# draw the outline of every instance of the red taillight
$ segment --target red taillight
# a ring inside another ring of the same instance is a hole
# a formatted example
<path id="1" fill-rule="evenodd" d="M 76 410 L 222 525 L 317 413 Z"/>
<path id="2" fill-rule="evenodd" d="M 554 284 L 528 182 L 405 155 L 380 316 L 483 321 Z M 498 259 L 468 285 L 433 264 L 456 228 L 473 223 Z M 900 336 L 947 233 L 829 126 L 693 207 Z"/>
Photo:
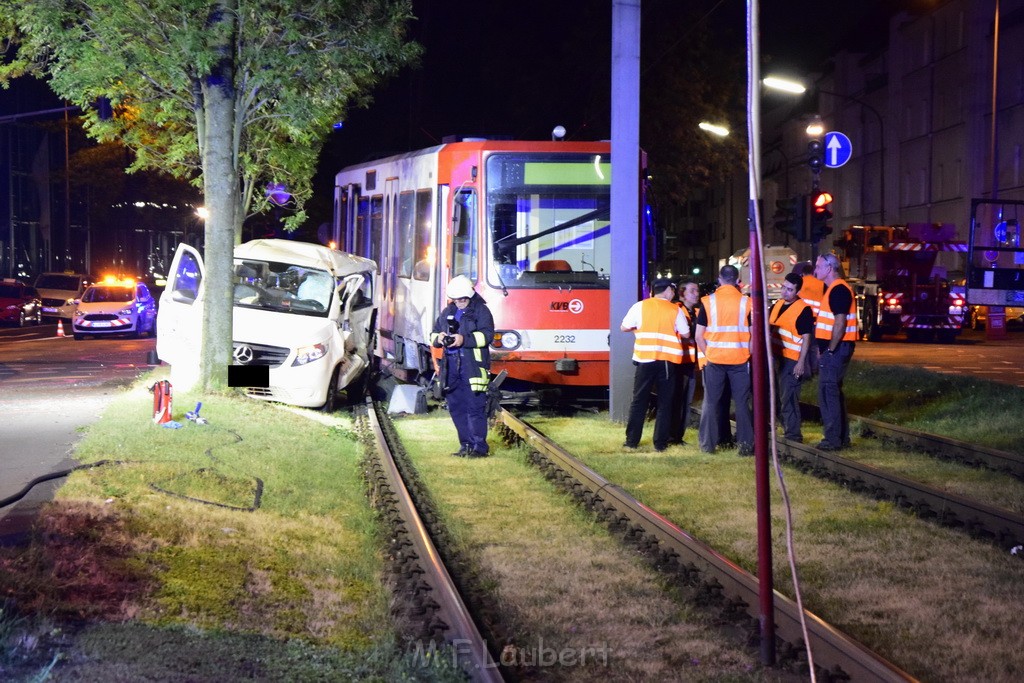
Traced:
<path id="1" fill-rule="evenodd" d="M 894 306 L 899 305 L 900 301 L 899 299 L 894 297 L 889 297 L 886 301 L 889 306 Z"/>
<path id="2" fill-rule="evenodd" d="M 960 298 L 954 298 L 952 304 L 954 306 L 963 306 L 964 302 L 964 300 Z"/>

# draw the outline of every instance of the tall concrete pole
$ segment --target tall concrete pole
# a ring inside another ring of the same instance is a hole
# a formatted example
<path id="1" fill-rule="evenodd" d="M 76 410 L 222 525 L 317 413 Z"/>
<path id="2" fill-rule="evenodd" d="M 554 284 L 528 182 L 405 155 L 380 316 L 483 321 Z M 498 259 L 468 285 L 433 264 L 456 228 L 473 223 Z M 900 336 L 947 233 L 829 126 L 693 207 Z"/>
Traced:
<path id="1" fill-rule="evenodd" d="M 640 0 L 612 0 L 611 128 L 611 219 L 610 234 L 615 256 L 611 265 L 610 304 L 610 368 L 609 407 L 612 420 L 624 422 L 627 418 L 632 392 L 633 367 L 631 361 L 634 335 L 619 331 L 620 323 L 629 307 L 641 297 L 645 287 L 639 275 L 640 203 L 639 95 L 640 84 Z"/>

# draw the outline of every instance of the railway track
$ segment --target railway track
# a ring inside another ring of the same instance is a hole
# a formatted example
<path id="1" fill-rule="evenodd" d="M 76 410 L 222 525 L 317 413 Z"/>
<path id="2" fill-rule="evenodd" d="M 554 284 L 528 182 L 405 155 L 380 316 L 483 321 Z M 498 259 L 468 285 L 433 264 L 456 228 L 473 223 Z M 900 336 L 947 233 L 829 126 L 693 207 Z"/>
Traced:
<path id="1" fill-rule="evenodd" d="M 889 500 L 924 519 L 964 532 L 974 538 L 987 541 L 1008 550 L 1024 543 L 1024 517 L 1011 511 L 939 489 L 841 456 L 835 452 L 822 451 L 810 445 L 788 441 L 778 436 L 780 458 L 804 472 L 833 481 L 851 490 L 883 500 Z M 1022 459 L 1015 454 L 998 451 L 857 416 L 849 415 L 851 421 L 860 421 L 871 435 L 899 442 L 942 459 L 958 461 L 971 466 L 985 466 L 997 471 L 1016 475 L 1012 470 Z M 815 405 L 801 403 L 804 419 L 820 419 L 820 413 Z M 694 406 L 693 413 L 699 418 L 700 410 Z"/>
<path id="2" fill-rule="evenodd" d="M 758 638 L 758 583 L 755 577 L 678 527 L 657 512 L 639 502 L 620 487 L 607 480 L 509 411 L 502 409 L 497 416 L 500 427 L 506 440 L 525 443 L 531 451 L 531 459 L 545 474 L 587 507 L 602 517 L 612 529 L 640 548 L 663 569 L 678 576 L 683 584 L 696 590 L 701 599 L 720 608 L 723 617 L 745 628 L 751 640 Z M 826 681 L 914 681 L 910 675 L 806 610 L 804 616 L 817 678 Z M 798 671 L 807 672 L 810 664 L 806 656 L 804 629 L 796 603 L 775 591 L 775 615 L 779 662 Z"/>
<path id="3" fill-rule="evenodd" d="M 395 578 L 395 591 L 400 607 L 399 611 L 408 631 L 421 642 L 446 644 L 470 680 L 481 683 L 498 683 L 504 679 L 439 553 L 418 510 L 394 456 L 390 439 L 385 433 L 373 403 L 357 408 L 357 421 L 365 422 L 371 444 L 367 475 L 377 507 L 390 526 L 392 535 L 389 553 Z M 429 645 L 420 651 L 431 652 Z"/>
<path id="4" fill-rule="evenodd" d="M 987 540 L 1008 550 L 1024 543 L 1024 517 L 1007 510 L 988 505 L 980 501 L 950 493 L 841 456 L 834 452 L 821 451 L 809 445 L 792 442 L 779 438 L 781 456 L 804 471 L 835 481 L 851 489 L 882 499 L 888 499 L 924 518 L 967 533 L 975 538 Z M 972 466 L 982 466 L 1021 478 L 1024 473 L 1024 459 L 1015 454 L 999 451 L 850 414 L 850 421 L 860 421 L 869 435 L 894 441 L 946 460 L 953 460 Z M 817 406 L 802 404 L 802 410 L 809 419 L 820 418 Z"/>
<path id="5" fill-rule="evenodd" d="M 853 422 L 860 422 L 863 427 L 861 433 L 865 436 L 894 441 L 941 459 L 959 462 L 976 467 L 983 467 L 1024 480 L 1024 456 L 1017 454 L 968 443 L 947 437 L 930 434 L 861 416 L 850 414 L 849 419 Z M 820 421 L 820 411 L 817 405 L 801 403 L 801 413 L 806 418 Z"/>

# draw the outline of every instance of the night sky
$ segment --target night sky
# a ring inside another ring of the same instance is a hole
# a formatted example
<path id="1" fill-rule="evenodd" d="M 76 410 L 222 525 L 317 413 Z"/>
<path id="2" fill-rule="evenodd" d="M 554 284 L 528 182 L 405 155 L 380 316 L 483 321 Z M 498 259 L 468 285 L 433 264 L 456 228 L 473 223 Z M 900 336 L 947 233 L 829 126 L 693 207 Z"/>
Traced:
<path id="1" fill-rule="evenodd" d="M 450 135 L 495 136 L 547 140 L 554 125 L 566 126 L 568 139 L 590 140 L 608 138 L 611 0 L 414 0 L 413 38 L 425 47 L 420 67 L 407 69 L 375 92 L 371 107 L 347 112 L 342 130 L 331 133 L 322 155 L 310 211 L 317 223 L 330 214 L 332 176 L 343 166 L 372 157 L 430 146 Z M 795 75 L 811 72 L 839 47 L 866 50 L 883 46 L 887 31 L 886 17 L 898 9 L 928 4 L 923 0 L 761 0 L 762 52 L 765 72 L 785 70 Z M 644 64 L 688 40 L 693 27 L 674 19 L 685 6 L 714 32 L 716 43 L 740 56 L 744 53 L 746 4 L 741 0 L 642 0 Z M 11 97 L 0 92 L 0 109 L 11 110 Z M 642 77 L 642 88 L 658 88 L 658 84 Z"/>

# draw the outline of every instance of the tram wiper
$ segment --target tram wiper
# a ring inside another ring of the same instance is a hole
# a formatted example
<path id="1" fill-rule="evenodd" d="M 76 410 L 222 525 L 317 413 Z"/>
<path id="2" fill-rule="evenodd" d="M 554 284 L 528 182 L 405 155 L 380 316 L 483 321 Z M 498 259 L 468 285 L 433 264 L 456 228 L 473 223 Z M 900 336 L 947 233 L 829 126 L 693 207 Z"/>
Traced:
<path id="1" fill-rule="evenodd" d="M 506 236 L 495 241 L 495 246 L 504 252 L 547 235 L 583 224 L 592 220 L 604 217 L 610 217 L 610 206 L 608 207 L 603 207 L 579 216 L 532 235 L 516 238 L 506 244 L 500 244 L 515 236 L 511 234 Z"/>

